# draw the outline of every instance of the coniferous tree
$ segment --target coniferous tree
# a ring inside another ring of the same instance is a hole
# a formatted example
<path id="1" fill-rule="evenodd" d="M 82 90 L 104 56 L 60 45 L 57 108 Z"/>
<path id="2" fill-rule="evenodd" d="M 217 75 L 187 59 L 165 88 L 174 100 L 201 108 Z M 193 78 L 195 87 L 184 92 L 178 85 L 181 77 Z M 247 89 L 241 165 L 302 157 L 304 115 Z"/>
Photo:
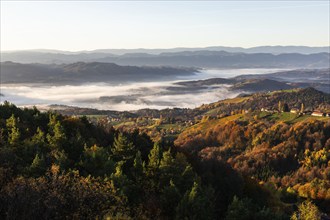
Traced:
<path id="1" fill-rule="evenodd" d="M 187 162 L 185 155 L 184 155 L 181 153 L 177 153 L 174 160 L 175 168 L 175 175 L 177 179 L 176 185 L 181 191 L 191 187 L 193 183 L 196 178 L 196 173 L 194 173 L 194 172 L 191 165 Z"/>
<path id="2" fill-rule="evenodd" d="M 4 133 L 5 133 L 3 128 L 1 129 L 0 130 L 0 146 L 3 146 L 5 144 L 5 140 Z"/>
<path id="3" fill-rule="evenodd" d="M 116 165 L 115 171 L 111 176 L 112 181 L 113 181 L 115 186 L 119 191 L 122 195 L 130 196 L 129 195 L 129 188 L 131 185 L 127 175 L 124 174 L 123 169 L 124 164 L 125 166 L 125 161 L 119 161 Z"/>
<path id="4" fill-rule="evenodd" d="M 45 144 L 45 133 L 38 127 L 35 134 L 31 139 L 32 143 L 35 144 Z"/>
<path id="5" fill-rule="evenodd" d="M 137 177 L 142 175 L 144 170 L 144 166 L 141 156 L 141 152 L 139 151 L 137 151 L 134 161 L 133 168 L 134 175 Z"/>
<path id="6" fill-rule="evenodd" d="M 6 126 L 8 130 L 8 142 L 10 145 L 14 145 L 18 143 L 20 138 L 21 134 L 17 126 L 17 120 L 14 115 L 13 113 L 10 118 L 6 120 Z"/>
<path id="7" fill-rule="evenodd" d="M 157 142 L 156 142 L 150 152 L 148 156 L 149 161 L 148 164 L 148 168 L 152 170 L 157 170 L 159 166 L 162 154 L 159 143 Z"/>
<path id="8" fill-rule="evenodd" d="M 49 129 L 49 133 L 47 135 L 47 139 L 50 145 L 53 149 L 60 148 L 58 149 L 63 148 L 63 145 L 66 139 L 66 137 L 64 129 L 60 122 L 61 121 L 58 121 L 55 115 L 50 115 L 50 121 L 48 125 Z"/>
<path id="9" fill-rule="evenodd" d="M 31 175 L 36 177 L 44 174 L 46 170 L 47 169 L 45 160 L 43 155 L 41 156 L 40 157 L 37 153 L 31 165 L 30 166 L 30 171 Z"/>
<path id="10" fill-rule="evenodd" d="M 163 153 L 162 158 L 159 165 L 159 168 L 163 170 L 167 170 L 170 169 L 173 164 L 174 160 L 173 156 L 171 155 L 171 151 L 170 149 L 164 152 Z"/>
<path id="11" fill-rule="evenodd" d="M 32 137 L 30 142 L 34 149 L 35 150 L 38 152 L 40 152 L 45 153 L 47 149 L 46 146 L 45 135 L 43 131 L 38 127 L 36 132 Z"/>
<path id="12" fill-rule="evenodd" d="M 159 165 L 159 169 L 160 177 L 159 183 L 162 187 L 163 186 L 168 184 L 170 180 L 173 180 L 175 184 L 176 183 L 179 182 L 179 178 L 176 171 L 177 169 L 174 162 L 175 162 L 170 150 L 170 149 L 164 152 L 163 153 L 162 158 Z M 182 173 L 178 174 L 181 175 L 181 174 Z"/>
<path id="13" fill-rule="evenodd" d="M 181 200 L 177 208 L 176 209 L 176 219 L 190 219 L 194 220 L 205 219 L 214 219 L 214 205 L 213 207 L 214 201 L 213 200 L 214 190 L 211 188 L 207 188 L 203 189 L 198 182 L 194 182 L 194 183 L 191 189 L 187 191 Z"/>
<path id="14" fill-rule="evenodd" d="M 124 135 L 121 133 L 119 133 L 117 137 L 114 140 L 114 144 L 112 150 L 113 155 L 115 159 L 119 160 L 117 161 L 124 160 L 128 160 L 132 159 L 135 155 L 135 148 L 132 142 L 128 140 L 128 138 Z"/>
<path id="15" fill-rule="evenodd" d="M 229 206 L 228 207 L 227 214 L 225 219 L 228 220 L 234 220 L 238 219 L 247 220 L 252 219 L 252 201 L 249 199 L 244 199 L 240 200 L 237 196 L 234 196 L 233 200 Z"/>
<path id="16" fill-rule="evenodd" d="M 150 187 L 149 188 L 153 190 L 158 190 L 159 186 L 159 166 L 161 158 L 161 150 L 158 142 L 156 142 L 150 152 L 148 156 L 149 162 L 148 160 L 148 165 L 146 168 L 146 174 L 148 178 L 148 182 L 150 185 Z"/>
<path id="17" fill-rule="evenodd" d="M 164 215 L 170 217 L 168 218 L 173 219 L 175 215 L 175 209 L 180 201 L 181 195 L 178 189 L 171 179 L 171 181 L 168 186 L 164 187 L 163 191 L 162 189 L 161 202 L 162 208 Z"/>
<path id="18" fill-rule="evenodd" d="M 83 153 L 82 160 L 79 165 L 83 168 L 84 173 L 93 175 L 94 176 L 102 176 L 108 174 L 110 175 L 112 172 L 114 167 L 114 163 L 110 158 L 109 154 L 108 153 L 103 147 L 98 147 L 95 143 L 92 147 L 88 147 L 85 145 Z"/>

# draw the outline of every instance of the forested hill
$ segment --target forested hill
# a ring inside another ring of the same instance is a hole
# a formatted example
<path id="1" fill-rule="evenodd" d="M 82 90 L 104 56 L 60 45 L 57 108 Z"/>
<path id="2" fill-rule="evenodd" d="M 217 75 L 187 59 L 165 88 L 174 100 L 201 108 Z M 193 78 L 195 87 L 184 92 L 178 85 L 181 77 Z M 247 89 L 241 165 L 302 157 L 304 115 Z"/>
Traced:
<path id="1" fill-rule="evenodd" d="M 222 100 L 211 104 L 205 104 L 195 110 L 197 110 L 206 112 L 207 115 L 229 114 L 233 111 L 235 112 L 260 110 L 263 109 L 275 111 L 279 111 L 279 101 L 283 104 L 287 104 L 289 110 L 293 108 L 300 109 L 302 104 L 304 105 L 304 111 L 314 111 L 312 110 L 323 111 L 321 110 L 330 111 L 330 94 L 324 93 L 312 88 L 307 88 L 305 89 L 297 89 L 283 90 L 271 92 L 256 93 L 249 95 L 245 95 L 243 94 L 233 99 Z"/>
<path id="2" fill-rule="evenodd" d="M 260 185 L 268 189 L 268 195 L 273 195 L 277 199 L 271 198 L 273 204 L 277 204 L 278 209 L 283 210 L 298 201 L 309 199 L 315 201 L 324 212 L 329 213 L 330 183 L 329 179 L 330 163 L 330 117 L 325 117 L 305 115 L 299 116 L 295 113 L 285 112 L 268 112 L 256 111 L 251 113 L 239 113 L 218 118 L 211 118 L 205 117 L 198 123 L 187 128 L 177 136 L 175 143 L 178 150 L 185 153 L 193 161 L 200 161 L 212 163 L 223 163 L 228 164 L 242 176 L 258 181 Z M 210 173 L 217 173 L 216 168 L 211 166 Z M 208 181 L 217 181 L 210 177 Z M 250 196 L 260 197 L 254 194 Z"/>
<path id="3" fill-rule="evenodd" d="M 193 75 L 197 70 L 193 68 L 154 67 L 121 66 L 111 63 L 104 63 L 94 62 L 88 63 L 80 62 L 69 64 L 56 65 L 36 64 L 24 64 L 9 62 L 3 62 L 1 65 L 1 83 L 42 83 L 61 84 L 65 83 L 74 84 L 84 83 L 101 82 L 113 83 L 122 82 L 135 82 L 166 79 L 170 77 L 174 78 L 178 76 L 182 76 Z"/>
<path id="4" fill-rule="evenodd" d="M 17 219 L 23 216 L 27 219 L 104 219 L 247 219 L 294 219 L 307 214 L 313 219 L 326 219 L 330 205 L 330 117 L 308 115 L 308 108 L 324 112 L 329 111 L 329 96 L 313 89 L 299 89 L 295 90 L 261 93 L 225 100 L 195 109 L 178 109 L 157 111 L 159 118 L 144 117 L 148 110 L 141 110 L 136 117 L 125 118 L 125 113 L 119 118 L 100 117 L 98 121 L 91 123 L 93 116 L 66 116 L 50 112 L 41 112 L 37 109 L 21 109 L 7 102 L 0 105 L 0 219 Z M 295 112 L 289 112 L 292 106 L 300 105 L 300 109 Z"/>

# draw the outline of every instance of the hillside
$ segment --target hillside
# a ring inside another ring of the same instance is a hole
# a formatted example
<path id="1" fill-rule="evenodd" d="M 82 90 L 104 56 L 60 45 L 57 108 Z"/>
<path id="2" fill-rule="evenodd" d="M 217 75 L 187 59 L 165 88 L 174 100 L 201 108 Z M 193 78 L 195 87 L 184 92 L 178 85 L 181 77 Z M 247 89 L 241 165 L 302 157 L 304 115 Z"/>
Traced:
<path id="1" fill-rule="evenodd" d="M 211 79 L 201 80 L 192 81 L 188 81 L 178 82 L 174 84 L 179 85 L 190 87 L 195 87 L 208 86 L 212 85 L 227 84 L 232 84 L 238 81 L 236 81 L 236 80 L 224 78 L 209 78 Z"/>
<path id="2" fill-rule="evenodd" d="M 180 133 L 174 143 L 179 152 L 183 152 L 195 161 L 215 161 L 228 164 L 235 170 L 242 175 L 257 180 L 259 184 L 269 188 L 271 192 L 276 192 L 277 198 L 287 206 L 302 199 L 311 199 L 317 202 L 324 211 L 329 213 L 329 193 L 330 183 L 328 174 L 329 170 L 330 150 L 330 118 L 310 116 L 299 116 L 294 113 L 269 113 L 259 112 L 240 114 L 235 114 L 231 116 L 226 116 L 219 119 L 215 118 L 205 118 L 200 122 L 186 129 Z"/>
<path id="3" fill-rule="evenodd" d="M 215 86 L 223 84 L 231 85 L 230 89 L 233 91 L 237 90 L 249 92 L 256 92 L 269 91 L 284 90 L 296 88 L 303 88 L 312 87 L 318 90 L 323 92 L 330 93 L 330 83 L 329 79 L 330 73 L 330 68 L 324 69 L 302 69 L 283 71 L 265 74 L 245 74 L 230 78 L 212 78 L 204 80 L 185 81 L 176 83 L 178 85 L 185 86 L 183 87 L 187 89 L 198 88 L 207 88 L 210 86 Z"/>
<path id="4" fill-rule="evenodd" d="M 254 92 L 265 91 L 283 90 L 292 89 L 293 87 L 285 83 L 279 82 L 274 80 L 266 79 L 250 79 L 252 80 L 248 80 L 238 83 L 234 84 L 230 89 L 233 90 L 237 90 Z"/>
<path id="5" fill-rule="evenodd" d="M 96 62 L 88 63 L 81 62 L 69 64 L 55 65 L 33 64 L 24 64 L 9 62 L 1 63 L 1 83 L 45 83 L 60 84 L 67 83 L 72 84 L 94 82 L 107 82 L 109 83 L 138 81 L 146 81 L 158 79 L 159 80 L 181 76 L 193 75 L 196 69 L 190 68 L 155 67 L 143 67 L 121 66 L 111 63 L 100 63 Z"/>
<path id="6" fill-rule="evenodd" d="M 282 101 L 282 104 L 286 103 L 290 109 L 292 108 L 296 108 L 300 109 L 301 104 L 304 103 L 305 109 L 310 111 L 318 109 L 323 110 L 330 110 L 330 95 L 319 91 L 312 88 L 307 88 L 305 89 L 298 89 L 279 91 L 270 92 L 264 93 L 257 93 L 250 95 L 246 95 L 232 99 L 223 100 L 218 102 L 202 106 L 196 109 L 207 111 L 212 115 L 219 113 L 225 114 L 229 114 L 233 111 L 240 112 L 238 111 L 247 110 L 251 111 L 263 109 L 278 110 L 278 103 Z"/>
<path id="7" fill-rule="evenodd" d="M 303 113 L 310 109 L 329 112 L 330 96 L 314 89 L 308 88 L 247 95 L 221 101 L 194 109 L 171 109 L 159 110 L 145 109 L 133 112 L 95 111 L 88 109 L 66 108 L 67 112 L 75 116 L 64 116 L 50 111 L 43 113 L 35 109 L 20 109 L 7 102 L 0 106 L 0 176 L 4 178 L 0 182 L 0 215 L 4 218 L 14 218 L 24 213 L 27 218 L 67 218 L 86 217 L 134 219 L 141 216 L 145 219 L 231 219 L 233 215 L 245 219 L 289 219 L 298 206 L 306 199 L 312 200 L 315 211 L 329 214 L 330 183 L 329 181 L 330 117 L 275 111 L 279 104 L 293 106 L 304 104 Z M 261 111 L 261 108 L 275 109 L 273 111 Z M 83 116 L 75 113 L 84 114 L 100 114 Z M 64 106 L 52 106 L 56 109 L 60 109 Z"/>
<path id="8" fill-rule="evenodd" d="M 273 92 L 269 94 L 260 94 L 221 101 L 217 103 L 200 107 L 199 110 L 209 110 L 200 121 L 193 125 L 184 129 L 177 137 L 174 143 L 178 151 L 183 152 L 195 161 L 216 161 L 229 164 L 235 170 L 244 176 L 257 180 L 259 184 L 268 187 L 273 192 L 275 191 L 279 199 L 288 205 L 300 200 L 308 198 L 315 201 L 329 213 L 330 183 L 329 179 L 330 143 L 330 118 L 306 115 L 296 113 L 272 111 L 261 111 L 260 107 L 276 109 L 279 101 L 294 106 L 301 102 L 307 105 L 305 109 L 325 108 L 324 112 L 330 112 L 330 101 L 329 96 L 312 89 L 304 89 L 302 90 Z M 243 107 L 250 108 L 248 112 Z M 230 110 L 229 115 L 224 113 Z"/>
<path id="9" fill-rule="evenodd" d="M 329 80 L 330 70 L 329 68 L 326 68 L 322 69 L 301 69 L 285 71 L 281 71 L 273 73 L 267 74 L 257 74 L 243 75 L 235 77 L 234 78 L 235 80 L 252 79 L 257 77 L 262 78 L 266 78 L 275 80 L 279 81 L 283 81 L 295 83 L 304 82 L 312 82 L 317 83 L 326 82 Z"/>

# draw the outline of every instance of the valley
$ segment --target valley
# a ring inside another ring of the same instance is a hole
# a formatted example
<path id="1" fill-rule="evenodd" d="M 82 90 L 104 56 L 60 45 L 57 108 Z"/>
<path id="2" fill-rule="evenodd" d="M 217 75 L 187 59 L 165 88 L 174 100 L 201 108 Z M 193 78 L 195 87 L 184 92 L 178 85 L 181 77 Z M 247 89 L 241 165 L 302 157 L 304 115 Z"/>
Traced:
<path id="1" fill-rule="evenodd" d="M 330 1 L 319 0 L 257 1 L 248 0 L 240 1 L 106 1 L 22 1 L 0 0 L 0 219 L 7 220 L 201 220 L 330 220 L 330 18 Z"/>
<path id="2" fill-rule="evenodd" d="M 17 204 L 17 200 L 11 196 L 13 192 L 20 196 L 24 194 L 24 205 L 20 206 L 19 211 L 30 203 L 35 207 L 29 216 L 39 215 L 45 207 L 50 211 L 47 216 L 58 216 L 62 213 L 57 206 L 50 208 L 45 204 L 37 205 L 33 196 L 49 199 L 56 199 L 65 195 L 67 200 L 61 200 L 60 204 L 66 206 L 66 210 L 74 211 L 68 200 L 76 202 L 88 212 L 84 215 L 96 216 L 99 211 L 106 211 L 108 216 L 143 216 L 147 218 L 172 218 L 184 215 L 193 216 L 200 216 L 202 211 L 193 211 L 185 205 L 193 204 L 204 208 L 203 216 L 208 215 L 210 219 L 218 218 L 225 219 L 240 215 L 238 210 L 245 210 L 245 217 L 265 219 L 289 219 L 299 203 L 311 200 L 317 205 L 317 213 L 326 219 L 329 212 L 329 186 L 330 95 L 311 88 L 254 93 L 199 106 L 195 108 L 143 109 L 132 111 L 113 111 L 53 105 L 51 110 L 40 112 L 37 108 L 29 109 L 21 109 L 10 103 L 6 102 L 0 106 L 1 143 L 0 152 L 0 174 L 6 177 L 6 182 L 1 182 L 0 201 L 6 209 Z M 184 196 L 197 190 L 197 197 L 205 202 L 200 203 L 196 199 L 186 204 Z M 98 201 L 112 201 L 111 206 L 115 211 L 103 207 Z M 92 197 L 99 208 L 94 208 L 86 205 Z M 175 199 L 169 207 L 166 199 Z M 242 204 L 240 209 L 233 208 L 237 203 Z M 89 186 L 97 187 L 90 192 Z M 148 205 L 151 199 L 155 205 Z"/>

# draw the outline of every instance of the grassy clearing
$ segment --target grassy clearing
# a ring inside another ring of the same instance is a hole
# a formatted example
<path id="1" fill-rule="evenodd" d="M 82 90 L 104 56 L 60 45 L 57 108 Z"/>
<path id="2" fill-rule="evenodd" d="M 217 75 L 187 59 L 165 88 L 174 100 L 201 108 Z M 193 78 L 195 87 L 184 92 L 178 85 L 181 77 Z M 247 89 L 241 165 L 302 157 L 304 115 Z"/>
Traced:
<path id="1" fill-rule="evenodd" d="M 266 118 L 272 115 L 272 113 L 266 112 L 260 112 L 258 115 L 259 118 Z"/>
<path id="2" fill-rule="evenodd" d="M 311 118 L 323 121 L 330 120 L 330 118 L 328 117 L 322 117 L 314 116 L 310 116 L 310 118 Z"/>
<path id="3" fill-rule="evenodd" d="M 236 120 L 241 118 L 244 116 L 241 114 L 237 114 L 235 115 L 229 116 L 219 119 L 209 119 L 201 122 L 191 127 L 188 128 L 191 128 L 205 131 L 206 130 L 219 124 L 223 124 L 229 121 L 231 121 Z"/>
<path id="4" fill-rule="evenodd" d="M 77 117 L 81 117 L 86 116 L 88 118 L 101 118 L 109 116 L 107 115 L 77 115 Z"/>
<path id="5" fill-rule="evenodd" d="M 161 129 L 167 129 L 165 130 L 172 129 L 177 129 L 181 128 L 181 126 L 177 124 L 162 124 L 158 126 L 157 127 Z"/>
<path id="6" fill-rule="evenodd" d="M 330 120 L 330 118 L 328 117 L 321 117 L 308 115 L 304 115 L 300 116 L 297 114 L 288 112 L 276 113 L 261 112 L 259 115 L 259 118 L 263 118 L 271 120 L 279 121 L 280 122 L 284 122 L 292 124 L 299 122 L 301 122 L 307 120 Z"/>
<path id="7" fill-rule="evenodd" d="M 217 115 L 219 110 L 219 108 L 215 108 L 205 113 L 205 115 L 210 116 Z"/>
<path id="8" fill-rule="evenodd" d="M 287 90 L 283 90 L 270 92 L 269 94 L 271 95 L 279 93 L 290 93 L 299 91 L 299 89 L 289 89 Z"/>
<path id="9" fill-rule="evenodd" d="M 237 97 L 232 99 L 228 99 L 221 101 L 221 103 L 228 104 L 235 104 L 240 103 L 244 101 L 249 99 L 251 97 L 247 96 L 249 97 Z"/>
<path id="10" fill-rule="evenodd" d="M 273 120 L 285 122 L 291 121 L 299 117 L 298 116 L 298 115 L 294 113 L 287 112 L 284 112 L 280 113 L 275 113 L 269 116 L 270 119 L 275 119 Z"/>
<path id="11" fill-rule="evenodd" d="M 136 123 L 133 121 L 126 121 L 128 122 L 123 122 L 119 123 L 116 125 L 113 126 L 116 128 L 124 126 L 134 126 Z"/>

